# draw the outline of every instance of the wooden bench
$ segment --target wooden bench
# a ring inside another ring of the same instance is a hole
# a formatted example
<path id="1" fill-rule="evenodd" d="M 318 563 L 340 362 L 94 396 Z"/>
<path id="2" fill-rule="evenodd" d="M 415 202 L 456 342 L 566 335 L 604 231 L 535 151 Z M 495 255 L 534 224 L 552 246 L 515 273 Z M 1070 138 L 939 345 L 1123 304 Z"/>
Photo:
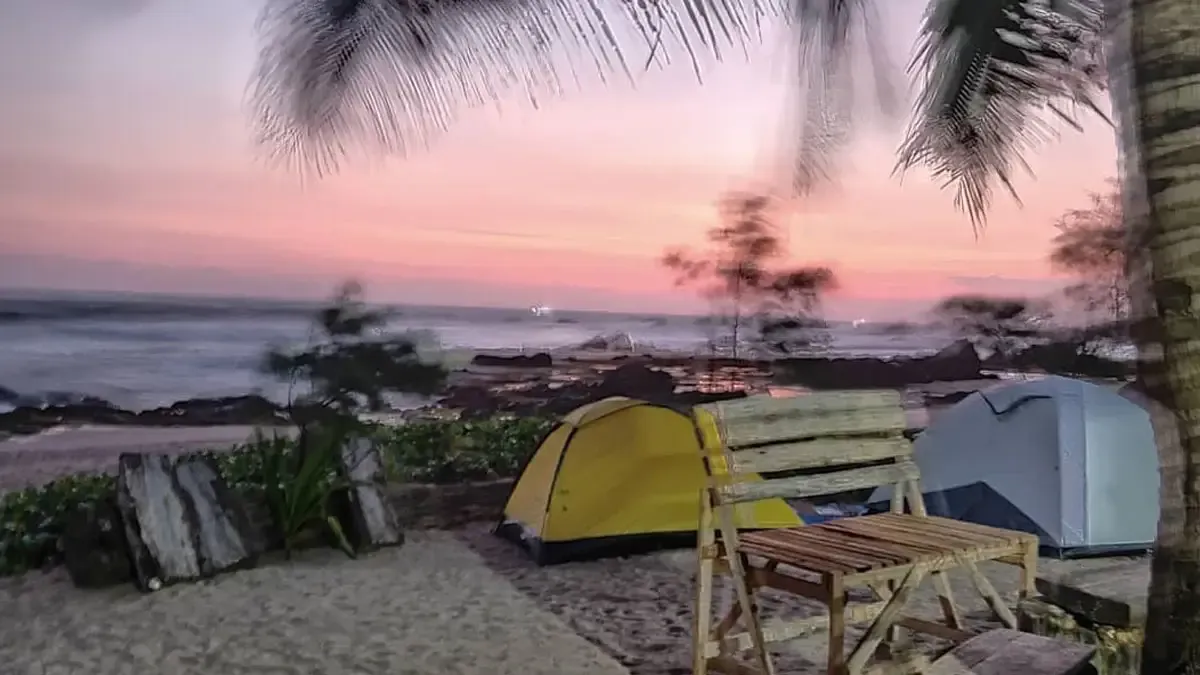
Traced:
<path id="1" fill-rule="evenodd" d="M 1021 567 L 1022 597 L 1034 593 L 1038 540 L 1036 536 L 926 515 L 911 444 L 903 435 L 906 421 L 900 394 L 894 391 L 822 392 L 786 399 L 760 396 L 702 406 L 711 416 L 696 414 L 705 445 L 703 456 L 710 483 L 702 493 L 698 541 L 699 564 L 694 625 L 694 673 L 775 674 L 765 645 L 828 630 L 828 674 L 860 675 L 881 646 L 895 643 L 900 626 L 960 642 L 968 639 L 944 572 L 961 567 L 1006 627 L 1016 629 L 1016 617 L 977 566 L 979 561 L 996 560 Z M 771 498 L 797 499 L 883 486 L 892 487 L 890 512 L 842 519 L 801 527 L 738 533 L 734 515 L 738 504 Z M 766 586 L 824 603 L 828 614 L 764 627 L 758 615 L 754 592 Z M 934 581 L 945 622 L 920 619 L 904 614 L 905 604 L 926 576 Z M 726 574 L 732 578 L 736 601 L 728 614 L 713 624 L 713 575 Z M 869 624 L 864 636 L 846 653 L 846 624 Z M 847 590 L 855 587 L 873 591 L 876 602 L 848 604 Z M 749 651 L 753 666 L 738 658 Z M 705 419 L 710 416 L 716 428 L 705 429 Z"/>
<path id="2" fill-rule="evenodd" d="M 997 629 L 977 636 L 959 645 L 938 659 L 924 673 L 928 675 L 1092 675 L 1095 671 L 1090 662 L 1096 647 L 1005 629 Z"/>

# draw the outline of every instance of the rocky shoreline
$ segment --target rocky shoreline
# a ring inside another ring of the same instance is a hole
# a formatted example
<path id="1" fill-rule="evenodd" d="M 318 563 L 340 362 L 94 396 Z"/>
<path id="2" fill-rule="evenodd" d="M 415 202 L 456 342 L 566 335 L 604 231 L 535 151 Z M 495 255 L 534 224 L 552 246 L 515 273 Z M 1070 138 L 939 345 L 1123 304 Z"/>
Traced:
<path id="1" fill-rule="evenodd" d="M 444 390 L 427 409 L 406 412 L 418 416 L 430 408 L 454 410 L 468 420 L 500 414 L 558 416 L 588 402 L 617 395 L 683 407 L 767 391 L 771 387 L 808 389 L 925 388 L 934 383 L 977 382 L 996 378 L 992 370 L 1058 372 L 1105 377 L 1122 376 L 1123 364 L 1105 361 L 1085 364 L 1094 372 L 1077 372 L 1078 354 L 1048 351 L 1037 354 L 1024 353 L 1007 363 L 981 360 L 971 344 L 961 340 L 929 357 L 869 358 L 815 357 L 761 360 L 657 354 L 601 356 L 583 354 L 475 355 L 466 367 L 451 373 Z M 37 405 L 0 386 L 0 401 L 17 407 L 0 415 L 0 435 L 29 435 L 64 426 L 187 427 L 236 426 L 276 426 L 288 423 L 286 408 L 260 395 L 191 399 L 144 411 L 127 410 L 99 398 L 66 394 L 44 398 L 48 403 Z M 942 393 L 926 392 L 924 405 L 945 405 L 967 394 L 951 389 Z"/>

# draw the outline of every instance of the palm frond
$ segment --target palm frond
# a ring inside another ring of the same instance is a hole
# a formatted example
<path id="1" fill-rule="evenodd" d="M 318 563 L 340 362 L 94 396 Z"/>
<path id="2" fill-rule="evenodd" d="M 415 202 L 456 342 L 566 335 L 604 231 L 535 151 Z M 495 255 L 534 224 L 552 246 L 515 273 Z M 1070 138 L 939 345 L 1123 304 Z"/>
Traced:
<path id="1" fill-rule="evenodd" d="M 631 49 L 644 49 L 648 54 L 645 66 L 668 62 L 672 54 L 686 54 L 699 74 L 700 54 L 722 55 L 731 48 L 742 48 L 759 38 L 761 17 L 779 12 L 781 0 L 267 0 L 258 25 L 262 45 L 248 98 L 256 123 L 259 142 L 271 158 L 322 173 L 333 170 L 350 153 L 403 153 L 424 145 L 450 125 L 461 111 L 512 96 L 526 97 L 533 105 L 584 77 L 627 77 L 642 64 L 626 58 Z"/>
<path id="2" fill-rule="evenodd" d="M 873 79 L 876 106 L 887 118 L 896 115 L 899 98 L 883 44 L 876 0 L 793 0 L 790 21 L 798 58 L 798 98 L 796 110 L 800 117 L 795 143 L 793 185 L 797 193 L 804 194 L 834 177 L 836 162 L 851 136 L 856 113 L 853 80 L 862 70 L 855 68 L 859 52 L 865 51 L 868 59 L 866 74 Z"/>
<path id="3" fill-rule="evenodd" d="M 982 227 L 997 182 L 1019 201 L 1013 186 L 1014 172 L 1019 168 L 1029 171 L 1024 154 L 1055 135 L 1055 120 L 1077 127 L 1074 115 L 1081 106 L 1104 116 L 1097 102 L 1104 84 L 1101 48 L 1103 18 L 1101 0 L 931 0 L 909 70 L 923 79 L 912 122 L 899 151 L 897 172 L 922 164 L 955 191 L 955 205 L 968 214 L 976 228 Z"/>

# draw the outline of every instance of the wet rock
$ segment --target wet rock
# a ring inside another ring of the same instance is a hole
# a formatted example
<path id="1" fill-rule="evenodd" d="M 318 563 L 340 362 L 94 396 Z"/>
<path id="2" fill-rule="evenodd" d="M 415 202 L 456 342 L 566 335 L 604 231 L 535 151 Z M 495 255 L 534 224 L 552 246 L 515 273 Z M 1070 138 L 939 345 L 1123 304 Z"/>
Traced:
<path id="1" fill-rule="evenodd" d="M 613 396 L 623 396 L 643 400 L 664 403 L 670 402 L 673 397 L 676 384 L 674 377 L 670 374 L 661 370 L 653 369 L 642 363 L 624 363 L 604 376 L 597 388 L 596 394 L 598 398 Z"/>
<path id="2" fill-rule="evenodd" d="M 452 388 L 440 402 L 445 407 L 463 410 L 463 418 L 476 419 L 493 415 L 501 409 L 503 403 L 500 397 L 486 387 L 478 385 L 465 385 Z"/>
<path id="3" fill-rule="evenodd" d="M 781 384 L 798 384 L 815 389 L 899 388 L 939 381 L 953 381 L 987 379 L 981 372 L 981 362 L 973 347 L 964 341 L 955 343 L 932 356 L 916 358 L 877 359 L 869 358 L 801 358 L 781 359 L 774 364 L 774 380 Z"/>
<path id="4" fill-rule="evenodd" d="M 503 356 L 482 354 L 476 355 L 469 364 L 473 366 L 490 367 L 529 368 L 547 368 L 552 367 L 553 363 L 552 357 L 547 353 L 538 353 L 531 355 L 525 355 Z"/>
<path id="5" fill-rule="evenodd" d="M 340 468 L 351 484 L 347 492 L 346 514 L 347 536 L 352 546 L 359 551 L 403 544 L 404 535 L 398 524 L 398 520 L 386 493 L 386 479 L 383 462 L 377 448 L 367 439 L 355 438 L 344 445 L 340 457 Z"/>
<path id="6" fill-rule="evenodd" d="M 1088 353 L 1078 341 L 1057 341 L 1038 345 L 1033 345 L 1007 358 L 996 356 L 989 360 L 989 365 L 1001 369 L 1028 371 L 1041 371 L 1052 374 L 1102 378 L 1120 378 L 1133 375 L 1136 366 L 1131 362 L 1119 361 Z"/>
<path id="7" fill-rule="evenodd" d="M 168 406 L 140 412 L 136 412 L 120 408 L 103 399 L 60 392 L 61 396 L 49 397 L 55 401 L 65 401 L 69 399 L 74 402 L 45 405 L 22 405 L 7 413 L 0 413 L 0 433 L 33 434 L 58 426 L 73 425 L 163 426 L 271 425 L 285 423 L 287 419 L 283 409 L 261 396 L 253 395 L 219 398 L 203 398 L 180 401 Z"/>
<path id="8" fill-rule="evenodd" d="M 138 423 L 160 426 L 204 426 L 227 425 L 250 425 L 285 421 L 286 417 L 280 407 L 260 395 L 244 395 L 232 397 L 191 399 L 175 402 L 171 406 L 149 410 L 137 414 Z"/>
<path id="9" fill-rule="evenodd" d="M 71 511 L 66 518 L 62 542 L 63 561 L 73 583 L 80 588 L 102 588 L 129 582 L 135 577 L 123 525 L 115 502 L 106 501 L 80 505 Z"/>
<path id="10" fill-rule="evenodd" d="M 968 340 L 958 340 L 928 358 L 907 360 L 907 364 L 914 373 L 918 370 L 922 376 L 928 378 L 927 382 L 967 380 L 979 378 L 983 364 L 974 346 Z"/>
<path id="11" fill-rule="evenodd" d="M 137 583 L 142 590 L 153 590 L 172 583 L 208 577 L 227 570 L 253 566 L 262 547 L 251 535 L 252 529 L 242 500 L 233 494 L 218 473 L 215 463 L 210 458 L 187 456 L 174 463 L 166 454 L 123 454 L 119 459 L 117 502 L 130 550 Z"/>
<path id="12" fill-rule="evenodd" d="M 578 345 L 577 349 L 592 351 L 603 351 L 632 352 L 636 351 L 636 343 L 628 332 L 618 332 L 614 333 L 597 335 Z"/>

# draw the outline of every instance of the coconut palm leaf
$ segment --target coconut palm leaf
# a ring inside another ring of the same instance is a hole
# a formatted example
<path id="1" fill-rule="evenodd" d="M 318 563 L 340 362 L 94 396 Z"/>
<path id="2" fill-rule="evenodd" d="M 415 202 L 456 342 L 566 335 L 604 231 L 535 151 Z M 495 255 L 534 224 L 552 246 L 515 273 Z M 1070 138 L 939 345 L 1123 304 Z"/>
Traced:
<path id="1" fill-rule="evenodd" d="M 956 191 L 955 204 L 981 226 L 992 199 L 993 186 L 998 183 L 1017 199 L 1013 185 L 1014 169 L 1029 169 L 1023 155 L 1055 134 L 1054 120 L 1078 127 L 1073 113 L 1081 106 L 1104 116 L 1097 101 L 1104 83 L 1104 67 L 1100 57 L 1103 17 L 1101 0 L 930 0 L 909 72 L 924 82 L 908 132 L 900 148 L 897 166 L 899 172 L 921 164 Z"/>
<path id="2" fill-rule="evenodd" d="M 865 51 L 875 82 L 875 101 L 891 116 L 900 98 L 886 73 L 876 0 L 268 0 L 259 25 L 264 41 L 250 95 L 262 146 L 277 160 L 320 173 L 334 170 L 352 153 L 404 153 L 425 145 L 465 110 L 518 94 L 537 104 L 590 76 L 628 78 L 636 70 L 686 57 L 700 78 L 705 57 L 723 59 L 759 41 L 765 17 L 782 17 L 792 33 L 798 89 L 791 142 L 796 190 L 801 193 L 832 177 L 860 102 L 852 99 L 855 59 Z M 1047 112 L 1070 122 L 1078 104 L 1098 111 L 1100 0 L 931 0 L 910 72 L 923 82 L 914 117 L 899 154 L 898 171 L 922 164 L 956 190 L 956 204 L 981 224 L 997 181 L 1011 192 L 1014 167 L 1026 167 L 1022 155 L 1054 133 Z"/>
<path id="3" fill-rule="evenodd" d="M 451 123 L 462 110 L 513 96 L 526 97 L 535 105 L 547 95 L 556 95 L 582 77 L 627 77 L 643 65 L 628 58 L 637 49 L 649 54 L 650 63 L 660 63 L 677 52 L 689 55 L 699 68 L 698 52 L 720 55 L 757 39 L 760 20 L 777 0 L 749 0 L 733 3 L 716 0 L 675 0 L 661 3 L 643 0 L 267 0 L 258 25 L 263 44 L 249 95 L 263 146 L 276 158 L 321 172 L 332 170 L 350 152 L 404 153 L 422 146 Z"/>
<path id="4" fill-rule="evenodd" d="M 795 30 L 798 62 L 808 78 L 796 150 L 798 186 L 808 186 L 827 175 L 826 161 L 845 138 L 850 100 L 837 94 L 849 64 L 850 47 L 856 40 L 873 45 L 873 0 L 267 0 L 258 26 L 263 44 L 249 94 L 260 143 L 274 160 L 319 173 L 335 170 L 347 155 L 362 153 L 406 153 L 423 146 L 452 123 L 463 110 L 516 96 L 537 104 L 546 97 L 559 95 L 585 78 L 628 78 L 640 69 L 686 59 L 700 78 L 705 59 L 742 55 L 761 38 L 764 18 L 783 16 Z M 880 92 L 891 91 L 884 78 L 880 78 Z"/>

